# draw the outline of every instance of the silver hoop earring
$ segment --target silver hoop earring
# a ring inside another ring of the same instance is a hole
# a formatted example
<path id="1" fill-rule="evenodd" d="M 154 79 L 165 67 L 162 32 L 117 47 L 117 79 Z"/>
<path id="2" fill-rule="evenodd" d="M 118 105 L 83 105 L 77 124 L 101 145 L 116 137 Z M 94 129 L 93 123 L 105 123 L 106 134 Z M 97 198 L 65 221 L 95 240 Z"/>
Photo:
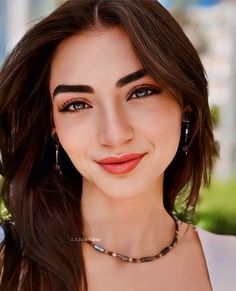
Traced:
<path id="1" fill-rule="evenodd" d="M 54 167 L 55 171 L 56 171 L 61 175 L 62 175 L 61 166 L 60 168 L 59 159 L 59 152 L 60 144 L 59 139 L 57 134 L 55 133 L 53 136 L 53 138 L 55 142 L 55 163 Z"/>
<path id="2" fill-rule="evenodd" d="M 184 127 L 184 143 L 182 147 L 183 150 L 186 156 L 188 154 L 189 144 L 188 142 L 189 138 L 189 130 L 190 122 L 190 118 L 189 114 L 186 114 L 183 119 Z"/>

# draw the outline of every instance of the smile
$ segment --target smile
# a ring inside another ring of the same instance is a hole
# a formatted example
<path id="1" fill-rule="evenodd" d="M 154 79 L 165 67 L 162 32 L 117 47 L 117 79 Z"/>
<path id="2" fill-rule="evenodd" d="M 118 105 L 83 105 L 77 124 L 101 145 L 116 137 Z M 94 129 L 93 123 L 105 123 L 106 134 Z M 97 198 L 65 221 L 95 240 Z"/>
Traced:
<path id="1" fill-rule="evenodd" d="M 109 157 L 101 160 L 97 162 L 99 165 L 100 166 L 106 171 L 113 174 L 125 174 L 131 172 L 137 166 L 144 156 L 146 154 L 127 154 L 120 157 Z"/>

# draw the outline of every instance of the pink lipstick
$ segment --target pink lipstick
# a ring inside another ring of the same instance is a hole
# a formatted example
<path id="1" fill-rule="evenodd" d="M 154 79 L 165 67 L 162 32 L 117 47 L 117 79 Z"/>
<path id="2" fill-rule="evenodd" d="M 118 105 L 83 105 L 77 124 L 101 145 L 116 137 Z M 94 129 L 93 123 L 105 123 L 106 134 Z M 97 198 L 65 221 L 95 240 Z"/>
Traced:
<path id="1" fill-rule="evenodd" d="M 142 159 L 145 154 L 131 153 L 132 154 L 127 154 L 119 156 L 109 157 L 102 159 L 96 162 L 103 168 L 103 169 L 110 173 L 115 174 L 125 174 L 131 172 L 139 163 Z"/>

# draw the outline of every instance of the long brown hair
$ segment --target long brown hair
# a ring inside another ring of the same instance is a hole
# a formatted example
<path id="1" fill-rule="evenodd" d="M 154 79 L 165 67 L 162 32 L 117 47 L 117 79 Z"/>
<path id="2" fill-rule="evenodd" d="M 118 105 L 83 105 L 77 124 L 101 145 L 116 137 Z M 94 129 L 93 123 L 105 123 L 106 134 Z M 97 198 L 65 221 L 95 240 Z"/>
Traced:
<path id="1" fill-rule="evenodd" d="M 190 144 L 189 153 L 185 156 L 182 149 L 182 136 L 179 148 L 174 159 L 165 172 L 164 185 L 164 205 L 169 214 L 172 214 L 177 196 L 187 189 L 186 208 L 196 206 L 200 187 L 202 183 L 208 184 L 216 149 L 212 131 L 212 124 L 208 102 L 207 82 L 202 64 L 195 50 L 173 17 L 155 0 L 72 0 L 66 2 L 28 31 L 14 49 L 5 62 L 0 73 L 0 147 L 2 158 L 1 167 L 4 178 L 1 195 L 12 221 L 1 221 L 6 236 L 1 244 L 2 266 L 1 290 L 8 291 L 18 290 L 69 291 L 87 290 L 87 284 L 85 268 L 81 245 L 70 241 L 72 237 L 80 237 L 83 233 L 83 222 L 80 206 L 82 179 L 80 174 L 73 166 L 65 152 L 60 155 L 60 163 L 63 168 L 63 177 L 59 176 L 53 169 L 55 153 L 51 135 L 52 121 L 52 107 L 49 91 L 49 76 L 51 62 L 56 48 L 65 39 L 86 30 L 118 25 L 127 32 L 135 52 L 144 68 L 150 76 L 177 96 L 181 96 L 181 102 L 191 108 Z"/>

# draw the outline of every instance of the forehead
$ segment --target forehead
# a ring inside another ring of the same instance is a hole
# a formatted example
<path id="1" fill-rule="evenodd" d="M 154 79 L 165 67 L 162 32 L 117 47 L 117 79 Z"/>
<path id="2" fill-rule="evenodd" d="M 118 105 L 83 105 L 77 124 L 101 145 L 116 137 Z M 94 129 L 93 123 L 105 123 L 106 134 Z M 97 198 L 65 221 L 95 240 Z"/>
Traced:
<path id="1" fill-rule="evenodd" d="M 63 41 L 58 47 L 56 51 L 51 65 L 50 82 L 50 87 L 51 91 L 56 85 L 63 83 L 72 84 L 76 82 L 85 82 L 95 86 L 93 83 L 105 82 L 114 82 L 122 76 L 134 71 L 142 67 L 140 62 L 134 51 L 130 40 L 126 33 L 119 27 L 113 27 L 111 28 L 105 28 L 101 31 L 88 31 L 71 37 Z"/>

